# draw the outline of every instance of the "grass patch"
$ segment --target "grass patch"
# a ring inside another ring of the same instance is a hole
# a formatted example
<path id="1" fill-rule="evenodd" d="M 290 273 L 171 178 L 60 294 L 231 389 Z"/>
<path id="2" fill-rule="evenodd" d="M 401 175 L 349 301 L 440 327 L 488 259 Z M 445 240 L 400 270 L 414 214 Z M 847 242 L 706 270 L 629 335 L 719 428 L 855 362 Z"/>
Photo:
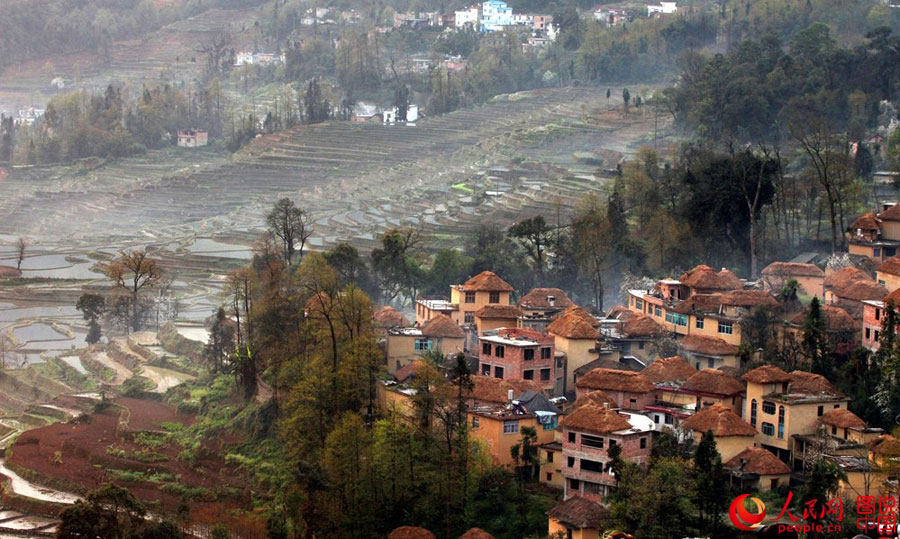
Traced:
<path id="1" fill-rule="evenodd" d="M 451 188 L 454 189 L 470 194 L 474 193 L 474 190 L 466 185 L 465 183 L 461 182 L 456 184 L 451 185 Z"/>

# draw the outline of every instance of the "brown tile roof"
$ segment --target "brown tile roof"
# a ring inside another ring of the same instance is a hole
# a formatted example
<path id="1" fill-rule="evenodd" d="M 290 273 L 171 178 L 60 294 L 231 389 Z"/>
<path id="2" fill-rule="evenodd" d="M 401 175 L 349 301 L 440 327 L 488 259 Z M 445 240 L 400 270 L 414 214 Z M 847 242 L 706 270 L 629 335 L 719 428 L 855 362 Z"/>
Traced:
<path id="1" fill-rule="evenodd" d="M 792 473 L 790 467 L 769 451 L 761 447 L 748 447 L 725 463 L 724 467 L 748 473 L 763 475 L 783 475 Z"/>
<path id="2" fill-rule="evenodd" d="M 824 283 L 825 288 L 838 290 L 858 281 L 863 281 L 874 282 L 870 275 L 858 268 L 850 266 L 839 269 L 826 276 Z"/>
<path id="3" fill-rule="evenodd" d="M 373 318 L 376 326 L 381 328 L 402 327 L 406 327 L 410 325 L 409 321 L 405 317 L 402 313 L 390 306 L 384 306 L 373 314 Z"/>
<path id="4" fill-rule="evenodd" d="M 714 436 L 718 437 L 731 436 L 754 436 L 758 433 L 755 428 L 744 420 L 729 408 L 718 404 L 714 404 L 699 411 L 682 422 L 682 427 L 700 433 L 712 430 Z"/>
<path id="5" fill-rule="evenodd" d="M 552 316 L 551 320 L 556 320 L 568 315 L 573 315 L 577 316 L 595 328 L 600 326 L 600 321 L 589 313 L 588 311 L 581 307 L 576 305 L 571 305 L 564 310 Z"/>
<path id="6" fill-rule="evenodd" d="M 763 384 L 789 382 L 792 381 L 791 375 L 779 368 L 771 365 L 763 365 L 745 373 L 741 379 L 752 383 Z"/>
<path id="7" fill-rule="evenodd" d="M 559 503 L 549 511 L 547 513 L 548 516 L 572 528 L 578 529 L 593 528 L 600 528 L 603 520 L 607 518 L 610 511 L 598 503 L 589 500 L 580 496 L 573 496 L 567 500 Z"/>
<path id="8" fill-rule="evenodd" d="M 882 434 L 867 443 L 869 450 L 878 455 L 884 455 L 895 456 L 900 455 L 900 440 L 889 434 Z"/>
<path id="9" fill-rule="evenodd" d="M 721 357 L 738 355 L 739 351 L 738 347 L 730 344 L 720 338 L 697 335 L 688 335 L 678 340 L 678 342 L 684 351 L 709 356 Z"/>
<path id="10" fill-rule="evenodd" d="M 854 332 L 858 331 L 858 324 L 846 310 L 840 307 L 833 305 L 820 305 L 825 322 L 827 331 L 832 332 Z M 808 310 L 797 314 L 789 321 L 794 325 L 803 326 L 808 315 Z"/>
<path id="11" fill-rule="evenodd" d="M 395 375 L 394 375 L 398 382 L 403 382 L 415 374 L 417 370 L 421 367 L 425 365 L 425 362 L 421 360 L 413 360 L 408 364 L 396 370 Z"/>
<path id="12" fill-rule="evenodd" d="M 493 535 L 477 527 L 473 527 L 463 534 L 459 539 L 495 539 Z"/>
<path id="13" fill-rule="evenodd" d="M 790 392 L 805 393 L 815 395 L 825 394 L 839 396 L 843 396 L 842 392 L 837 389 L 834 385 L 823 376 L 813 373 L 805 371 L 795 370 L 790 373 L 791 381 Z"/>
<path id="14" fill-rule="evenodd" d="M 785 277 L 789 277 L 793 276 L 802 277 L 820 277 L 824 278 L 825 274 L 823 270 L 813 264 L 789 262 L 773 262 L 764 268 L 761 272 L 762 276 Z"/>
<path id="15" fill-rule="evenodd" d="M 618 406 L 617 401 L 601 390 L 594 390 L 576 399 L 574 404 L 574 408 L 577 408 L 586 404 L 591 403 L 602 406 L 605 404 L 609 407 L 613 407 Z"/>
<path id="16" fill-rule="evenodd" d="M 577 408 L 569 414 L 561 419 L 559 423 L 561 427 L 572 430 L 586 431 L 599 434 L 603 434 L 630 429 L 631 425 L 627 419 L 616 411 L 593 403 L 589 403 Z"/>
<path id="17" fill-rule="evenodd" d="M 874 300 L 881 300 L 888 292 L 886 288 L 874 282 L 858 281 L 834 291 L 835 295 L 842 299 L 846 299 L 855 301 Z"/>
<path id="18" fill-rule="evenodd" d="M 462 287 L 464 291 L 502 291 L 511 292 L 515 289 L 495 273 L 486 270 L 466 281 Z"/>
<path id="19" fill-rule="evenodd" d="M 888 294 L 883 298 L 882 297 L 882 302 L 886 305 L 889 303 L 893 303 L 895 307 L 900 307 L 900 288 Z"/>
<path id="20" fill-rule="evenodd" d="M 484 319 L 514 319 L 524 314 L 517 306 L 511 305 L 506 305 L 490 304 L 483 307 L 474 313 L 476 317 Z"/>
<path id="21" fill-rule="evenodd" d="M 720 293 L 714 293 L 708 294 L 699 293 L 691 295 L 688 299 L 677 304 L 671 308 L 672 311 L 683 314 L 687 314 L 693 312 L 718 313 L 723 303 L 724 295 Z"/>
<path id="22" fill-rule="evenodd" d="M 855 232 L 857 229 L 867 231 L 880 230 L 880 222 L 878 218 L 875 214 L 870 212 L 862 215 L 858 218 L 850 225 L 849 230 Z"/>
<path id="23" fill-rule="evenodd" d="M 622 305 L 616 305 L 607 312 L 606 317 L 609 318 L 623 319 L 631 316 L 632 312 L 626 306 Z"/>
<path id="24" fill-rule="evenodd" d="M 680 282 L 694 289 L 701 290 L 715 290 L 720 291 L 738 289 L 743 287 L 743 282 L 732 272 L 726 269 L 717 272 L 710 267 L 705 265 L 699 265 L 681 275 L 679 279 Z"/>
<path id="25" fill-rule="evenodd" d="M 824 413 L 819 419 L 824 424 L 840 428 L 857 429 L 863 429 L 868 427 L 864 421 L 848 409 L 833 409 Z"/>
<path id="26" fill-rule="evenodd" d="M 575 384 L 577 388 L 594 389 L 599 389 L 607 391 L 621 391 L 635 393 L 647 393 L 655 390 L 655 386 L 645 377 L 639 372 L 612 369 L 598 368 L 591 371 L 577 380 Z"/>
<path id="27" fill-rule="evenodd" d="M 597 339 L 601 336 L 592 325 L 581 316 L 575 312 L 570 311 L 557 318 L 547 326 L 546 331 L 563 338 L 572 339 Z"/>
<path id="28" fill-rule="evenodd" d="M 683 390 L 727 396 L 732 396 L 745 390 L 745 385 L 723 371 L 715 369 L 705 369 L 700 371 L 696 371 L 680 388 Z"/>
<path id="29" fill-rule="evenodd" d="M 633 337 L 652 337 L 661 334 L 664 330 L 662 326 L 646 314 L 641 314 L 637 313 L 625 321 L 622 328 L 622 332 L 628 336 Z"/>
<path id="30" fill-rule="evenodd" d="M 423 324 L 421 328 L 422 334 L 427 337 L 450 338 L 462 338 L 466 335 L 461 328 L 447 316 L 442 314 L 438 314 Z"/>
<path id="31" fill-rule="evenodd" d="M 900 221 L 900 204 L 895 204 L 890 207 L 878 215 L 878 218 L 884 221 Z"/>
<path id="32" fill-rule="evenodd" d="M 520 308 L 528 310 L 565 309 L 575 304 L 562 289 L 556 288 L 534 288 L 518 300 L 517 304 Z M 554 297 L 554 303 L 551 307 L 549 299 L 550 296 Z"/>
<path id="33" fill-rule="evenodd" d="M 431 532 L 423 528 L 411 526 L 402 526 L 397 528 L 396 528 L 389 534 L 388 539 L 436 539 L 436 536 Z"/>
<path id="34" fill-rule="evenodd" d="M 896 257 L 889 258 L 880 263 L 876 268 L 876 271 L 887 274 L 896 276 L 900 276 L 900 257 Z"/>
<path id="35" fill-rule="evenodd" d="M 468 397 L 480 402 L 504 404 L 508 402 L 508 391 L 513 389 L 514 397 L 525 391 L 533 391 L 538 393 L 542 391 L 541 387 L 536 381 L 522 380 L 504 380 L 488 376 L 476 375 L 471 377 L 473 383 L 473 387 Z"/>
<path id="36" fill-rule="evenodd" d="M 727 306 L 748 307 L 769 307 L 773 308 L 779 305 L 776 299 L 768 292 L 761 290 L 745 290 L 733 290 L 722 294 L 722 304 Z"/>
<path id="37" fill-rule="evenodd" d="M 654 361 L 640 372 L 651 382 L 655 384 L 667 382 L 685 381 L 698 372 L 695 368 L 690 365 L 680 356 L 674 356 L 666 358 L 661 358 Z"/>

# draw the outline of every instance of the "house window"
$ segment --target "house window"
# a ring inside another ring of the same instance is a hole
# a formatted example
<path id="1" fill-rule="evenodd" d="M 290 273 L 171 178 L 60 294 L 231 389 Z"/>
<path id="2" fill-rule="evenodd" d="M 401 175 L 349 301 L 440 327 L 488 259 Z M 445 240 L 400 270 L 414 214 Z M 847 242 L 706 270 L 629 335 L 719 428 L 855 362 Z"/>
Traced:
<path id="1" fill-rule="evenodd" d="M 837 433 L 837 428 L 836 426 L 832 426 L 831 431 L 832 435 L 836 435 Z"/>
<path id="2" fill-rule="evenodd" d="M 503 358 L 505 353 L 505 347 L 501 345 L 497 345 L 496 347 L 495 345 L 495 353 L 494 355 L 499 358 Z"/>
<path id="3" fill-rule="evenodd" d="M 569 456 L 567 459 L 567 467 L 572 468 L 576 467 L 575 466 L 575 457 L 573 457 Z"/>
<path id="4" fill-rule="evenodd" d="M 654 313 L 656 317 L 661 317 L 662 315 L 662 310 L 660 306 L 655 306 L 654 309 Z"/>
<path id="5" fill-rule="evenodd" d="M 654 423 L 659 424 L 660 422 L 660 417 L 658 414 L 654 414 L 653 419 L 654 419 Z"/>
<path id="6" fill-rule="evenodd" d="M 525 370 L 523 373 L 523 378 L 526 380 L 533 380 L 534 378 L 534 370 Z"/>
<path id="7" fill-rule="evenodd" d="M 481 374 L 484 376 L 490 376 L 491 370 L 491 365 L 489 364 L 482 364 L 481 369 Z"/>
<path id="8" fill-rule="evenodd" d="M 496 366 L 494 370 L 494 374 L 495 378 L 502 379 L 503 377 L 504 371 L 503 367 Z"/>
<path id="9" fill-rule="evenodd" d="M 878 308 L 876 308 L 875 313 L 875 319 L 878 320 L 880 319 L 880 309 Z M 883 283 L 882 286 L 884 286 Z"/>
<path id="10" fill-rule="evenodd" d="M 785 410 L 784 406 L 779 406 L 778 417 L 778 439 L 784 439 L 785 419 Z"/>
<path id="11" fill-rule="evenodd" d="M 666 312 L 665 318 L 666 322 L 671 323 L 673 322 L 673 313 L 669 312 Z"/>
<path id="12" fill-rule="evenodd" d="M 770 482 L 770 490 L 774 490 L 778 488 L 778 480 L 777 478 L 775 479 L 771 479 Z"/>
<path id="13" fill-rule="evenodd" d="M 475 303 L 475 299 L 476 297 L 475 292 L 465 292 L 465 297 L 464 302 L 470 304 Z"/>
<path id="14" fill-rule="evenodd" d="M 547 347 L 543 347 L 545 348 L 541 348 L 541 359 L 550 359 L 551 357 L 551 348 Z"/>
<path id="15" fill-rule="evenodd" d="M 568 435 L 568 442 L 573 444 L 576 443 L 576 433 L 574 432 L 569 432 Z"/>
<path id="16" fill-rule="evenodd" d="M 635 404 L 637 403 L 637 399 L 635 398 L 630 398 L 629 400 L 631 404 Z"/>
<path id="17" fill-rule="evenodd" d="M 469 324 L 473 323 L 474 321 L 474 312 L 466 312 L 464 315 L 464 323 Z"/>
<path id="18" fill-rule="evenodd" d="M 524 360 L 528 361 L 529 360 L 533 360 L 535 355 L 535 350 L 530 348 L 526 349 L 524 349 Z"/>
<path id="19" fill-rule="evenodd" d="M 870 328 L 866 327 L 868 328 L 865 328 L 865 338 L 866 340 L 870 340 Z"/>
<path id="20" fill-rule="evenodd" d="M 479 428 L 480 425 L 479 418 L 473 416 L 472 421 L 472 428 L 475 429 Z"/>
<path id="21" fill-rule="evenodd" d="M 549 381 L 551 376 L 551 370 L 548 368 L 544 368 L 546 369 L 541 369 L 540 374 L 540 379 L 543 381 Z"/>
<path id="22" fill-rule="evenodd" d="M 674 421 L 673 416 L 672 416 L 668 414 L 665 417 L 665 424 L 669 425 L 674 424 Z"/>
<path id="23" fill-rule="evenodd" d="M 587 435 L 582 435 L 582 445 L 585 446 L 602 449 L 604 448 L 604 438 L 600 437 L 593 436 Z"/>
<path id="24" fill-rule="evenodd" d="M 820 405 L 817 409 L 817 416 L 821 417 L 823 415 L 824 411 L 824 407 Z"/>
<path id="25" fill-rule="evenodd" d="M 647 445 L 647 438 L 643 437 L 645 438 L 640 438 L 640 448 L 642 449 L 646 449 Z"/>
<path id="26" fill-rule="evenodd" d="M 636 299 L 635 302 L 635 306 L 637 310 L 643 311 L 643 300 L 641 299 Z"/>
<path id="27" fill-rule="evenodd" d="M 718 326 L 718 333 L 726 334 L 730 335 L 733 333 L 732 324 L 728 322 L 719 321 Z"/>
<path id="28" fill-rule="evenodd" d="M 500 301 L 500 292 L 494 291 L 495 292 L 490 292 L 489 299 L 489 303 L 494 304 L 499 303 Z"/>
<path id="29" fill-rule="evenodd" d="M 569 482 L 569 488 L 572 490 L 578 491 L 580 487 L 580 483 L 579 480 L 574 479 L 570 479 Z"/>
<path id="30" fill-rule="evenodd" d="M 761 431 L 763 435 L 771 436 L 775 434 L 775 428 L 773 424 L 764 421 L 761 425 Z"/>
<path id="31" fill-rule="evenodd" d="M 707 366 L 709 369 L 713 369 L 715 366 L 715 358 L 708 358 L 707 361 Z"/>
<path id="32" fill-rule="evenodd" d="M 879 279 L 878 282 L 878 284 L 882 286 L 886 286 L 886 281 Z"/>
<path id="33" fill-rule="evenodd" d="M 547 451 L 547 461 L 548 463 L 552 463 L 554 459 L 554 452 L 552 451 Z"/>
<path id="34" fill-rule="evenodd" d="M 509 421 L 504 421 L 504 425 L 503 430 L 504 434 L 511 434 L 518 433 L 519 429 L 519 420 L 507 420 Z"/>
<path id="35" fill-rule="evenodd" d="M 879 332 L 878 330 L 874 330 L 874 340 L 877 341 L 879 340 Z"/>
<path id="36" fill-rule="evenodd" d="M 846 428 L 844 428 L 843 433 L 843 437 L 846 441 L 848 437 L 848 429 Z"/>
<path id="37" fill-rule="evenodd" d="M 638 344 L 638 348 L 641 350 L 644 350 L 645 346 L 645 343 L 642 341 L 641 340 Z"/>
<path id="38" fill-rule="evenodd" d="M 482 354 L 485 355 L 491 355 L 491 345 L 492 344 L 484 342 L 486 343 L 482 343 Z"/>
<path id="39" fill-rule="evenodd" d="M 763 401 L 762 408 L 763 412 L 767 414 L 774 414 L 775 412 L 775 405 L 773 402 L 767 401 Z"/>
<path id="40" fill-rule="evenodd" d="M 878 258 L 881 256 L 881 252 L 880 248 L 873 248 L 873 256 L 874 258 Z"/>
<path id="41" fill-rule="evenodd" d="M 896 253 L 896 249 L 892 247 L 884 247 L 883 252 L 884 256 L 890 258 L 890 257 L 894 257 Z"/>
<path id="42" fill-rule="evenodd" d="M 832 407 L 835 409 L 839 409 L 840 408 L 840 404 L 836 404 Z"/>
<path id="43" fill-rule="evenodd" d="M 421 351 L 432 350 L 432 339 L 416 339 L 414 343 L 414 349 L 417 351 Z"/>
<path id="44" fill-rule="evenodd" d="M 697 329 L 704 329 L 704 318 L 702 317 L 697 317 L 695 323 L 696 330 Z"/>
<path id="45" fill-rule="evenodd" d="M 757 403 L 756 399 L 752 399 L 750 409 L 750 422 L 752 426 L 756 427 L 757 419 Z"/>
<path id="46" fill-rule="evenodd" d="M 584 459 L 581 459 L 580 464 L 580 469 L 586 471 L 601 473 L 603 472 L 603 463 L 601 462 Z"/>
<path id="47" fill-rule="evenodd" d="M 617 444 L 616 440 L 612 439 L 610 439 L 609 442 L 609 446 L 611 447 L 616 445 Z"/>
<path id="48" fill-rule="evenodd" d="M 552 473 L 548 472 L 546 474 L 546 482 L 551 482 L 552 480 Z"/>
<path id="49" fill-rule="evenodd" d="M 685 327 L 687 326 L 687 316 L 683 314 L 677 313 L 673 315 L 673 320 L 676 326 L 680 326 Z"/>

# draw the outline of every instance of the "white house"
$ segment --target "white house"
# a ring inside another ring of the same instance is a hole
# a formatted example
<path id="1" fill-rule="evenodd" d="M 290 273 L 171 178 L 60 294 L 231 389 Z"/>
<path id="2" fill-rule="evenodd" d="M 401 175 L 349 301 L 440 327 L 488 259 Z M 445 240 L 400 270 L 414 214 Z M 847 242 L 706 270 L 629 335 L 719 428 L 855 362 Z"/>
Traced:
<path id="1" fill-rule="evenodd" d="M 391 109 L 383 111 L 383 122 L 387 124 L 392 124 L 397 122 L 397 107 L 392 107 Z M 407 117 L 406 122 L 409 123 L 415 122 L 418 118 L 418 105 L 410 104 L 407 111 Z"/>
<path id="2" fill-rule="evenodd" d="M 530 14 L 512 14 L 512 24 L 516 25 L 520 25 L 533 26 L 534 16 Z"/>
<path id="3" fill-rule="evenodd" d="M 492 32 L 502 30 L 502 27 L 513 25 L 513 15 L 512 8 L 507 5 L 507 3 L 501 0 L 488 0 L 482 3 L 481 14 L 480 28 L 482 32 Z"/>
<path id="4" fill-rule="evenodd" d="M 476 5 L 463 10 L 455 11 L 455 24 L 456 28 L 464 28 L 468 26 L 474 29 L 478 29 L 479 21 L 479 9 Z"/>
<path id="5" fill-rule="evenodd" d="M 676 2 L 663 1 L 658 5 L 648 5 L 648 15 L 659 14 L 673 14 L 677 12 Z"/>

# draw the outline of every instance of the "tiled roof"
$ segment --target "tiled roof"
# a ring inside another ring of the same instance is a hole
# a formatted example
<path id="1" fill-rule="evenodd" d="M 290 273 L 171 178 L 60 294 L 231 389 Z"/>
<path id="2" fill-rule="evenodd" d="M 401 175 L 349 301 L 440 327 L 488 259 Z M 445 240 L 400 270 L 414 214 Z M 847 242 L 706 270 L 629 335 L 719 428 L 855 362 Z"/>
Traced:
<path id="1" fill-rule="evenodd" d="M 833 305 L 821 305 L 820 307 L 825 320 L 826 330 L 830 332 L 857 332 L 859 327 L 857 323 L 844 308 Z M 790 320 L 794 325 L 803 326 L 808 315 L 808 310 L 797 314 Z"/>
<path id="2" fill-rule="evenodd" d="M 900 204 L 895 204 L 890 207 L 878 215 L 877 217 L 883 221 L 900 221 Z"/>
<path id="3" fill-rule="evenodd" d="M 601 336 L 592 325 L 584 319 L 584 317 L 574 312 L 568 312 L 557 318 L 547 326 L 546 331 L 555 335 L 569 339 L 597 339 Z"/>
<path id="4" fill-rule="evenodd" d="M 699 335 L 687 335 L 677 341 L 685 351 L 702 355 L 719 357 L 732 356 L 739 354 L 739 348 L 719 338 Z"/>
<path id="5" fill-rule="evenodd" d="M 856 429 L 863 429 L 868 427 L 864 421 L 848 409 L 833 409 L 824 413 L 819 419 L 824 424 L 841 428 Z"/>
<path id="6" fill-rule="evenodd" d="M 791 392 L 803 393 L 815 395 L 819 395 L 824 394 L 838 396 L 843 396 L 842 392 L 837 389 L 834 385 L 823 376 L 806 371 L 794 370 L 789 375 L 791 378 Z"/>
<path id="7" fill-rule="evenodd" d="M 836 271 L 825 277 L 824 287 L 837 290 L 843 288 L 856 281 L 863 281 L 874 282 L 870 275 L 858 268 L 851 266 L 847 266 Z"/>
<path id="8" fill-rule="evenodd" d="M 616 305 L 609 310 L 606 315 L 607 318 L 623 319 L 631 316 L 632 312 L 626 306 L 622 305 Z"/>
<path id="9" fill-rule="evenodd" d="M 484 271 L 464 282 L 463 287 L 463 291 L 492 291 L 511 292 L 515 289 L 496 274 L 490 271 Z"/>
<path id="10" fill-rule="evenodd" d="M 593 403 L 589 403 L 577 408 L 569 414 L 561 419 L 559 423 L 561 427 L 572 430 L 586 431 L 599 434 L 607 434 L 613 432 L 630 429 L 631 425 L 627 419 L 616 411 Z"/>
<path id="11" fill-rule="evenodd" d="M 682 422 L 682 428 L 701 433 L 711 430 L 716 437 L 731 436 L 754 436 L 758 433 L 755 428 L 744 420 L 729 408 L 718 404 L 714 404 L 699 411 Z"/>
<path id="12" fill-rule="evenodd" d="M 461 535 L 459 539 L 494 539 L 494 536 L 487 532 L 477 527 L 473 527 Z"/>
<path id="13" fill-rule="evenodd" d="M 413 360 L 413 361 L 397 370 L 394 375 L 398 382 L 403 382 L 415 374 L 417 370 L 421 367 L 425 365 L 425 362 L 421 360 Z"/>
<path id="14" fill-rule="evenodd" d="M 512 305 L 506 305 L 490 304 L 483 307 L 474 313 L 476 317 L 484 319 L 515 319 L 524 313 L 516 306 Z"/>
<path id="15" fill-rule="evenodd" d="M 900 454 L 900 440 L 889 434 L 885 434 L 877 437 L 872 440 L 867 444 L 870 451 L 878 455 L 884 455 L 895 456 Z"/>
<path id="16" fill-rule="evenodd" d="M 896 257 L 889 258 L 880 263 L 876 268 L 876 271 L 887 274 L 896 276 L 900 276 L 900 257 Z"/>
<path id="17" fill-rule="evenodd" d="M 727 306 L 748 307 L 776 307 L 779 305 L 776 299 L 768 292 L 761 290 L 733 290 L 722 294 L 722 304 Z"/>
<path id="18" fill-rule="evenodd" d="M 721 370 L 713 369 L 705 369 L 700 371 L 696 371 L 680 388 L 684 390 L 728 396 L 734 395 L 745 390 L 745 385 L 740 382 Z"/>
<path id="19" fill-rule="evenodd" d="M 793 381 L 791 375 L 779 368 L 771 365 L 764 365 L 747 372 L 742 378 L 745 381 L 759 384 L 780 383 Z"/>
<path id="20" fill-rule="evenodd" d="M 878 218 L 875 214 L 870 212 L 862 215 L 854 221 L 848 229 L 854 233 L 857 229 L 867 231 L 880 230 L 880 222 Z"/>
<path id="21" fill-rule="evenodd" d="M 577 388 L 594 389 L 599 389 L 607 391 L 621 391 L 635 393 L 647 393 L 655 390 L 655 386 L 645 377 L 639 372 L 620 370 L 599 368 L 591 371 L 577 380 L 575 384 Z"/>
<path id="22" fill-rule="evenodd" d="M 421 328 L 422 336 L 442 338 L 462 338 L 466 335 L 461 328 L 447 316 L 442 314 L 437 314 L 431 319 L 424 323 Z"/>
<path id="23" fill-rule="evenodd" d="M 679 281 L 693 289 L 702 290 L 715 290 L 720 291 L 737 289 L 743 287 L 743 282 L 732 272 L 726 269 L 717 272 L 710 267 L 705 265 L 699 265 L 681 275 Z"/>
<path id="24" fill-rule="evenodd" d="M 748 473 L 763 475 L 783 475 L 792 473 L 790 467 L 769 451 L 761 447 L 748 447 L 728 461 L 724 463 L 724 467 Z"/>
<path id="25" fill-rule="evenodd" d="M 602 406 L 605 404 L 609 407 L 619 406 L 618 405 L 617 401 L 609 396 L 608 394 L 601 390 L 594 390 L 575 400 L 574 407 L 577 408 L 586 404 L 591 403 Z"/>
<path id="26" fill-rule="evenodd" d="M 513 390 L 514 397 L 526 391 L 531 391 L 540 392 L 542 389 L 538 383 L 534 381 L 522 380 L 504 380 L 488 376 L 476 375 L 471 377 L 473 384 L 472 390 L 467 396 L 481 402 L 486 402 L 503 404 L 508 402 L 508 391 Z"/>
<path id="27" fill-rule="evenodd" d="M 723 303 L 723 293 L 713 293 L 709 294 L 701 293 L 697 293 L 691 295 L 688 299 L 677 304 L 670 308 L 673 312 L 684 314 L 693 312 L 718 313 Z"/>
<path id="28" fill-rule="evenodd" d="M 376 326 L 384 328 L 401 327 L 405 327 L 410 325 L 409 322 L 401 312 L 390 306 L 384 306 L 373 314 L 373 319 Z"/>
<path id="29" fill-rule="evenodd" d="M 764 268 L 761 272 L 762 276 L 785 277 L 820 277 L 824 278 L 825 274 L 823 270 L 813 264 L 790 262 L 773 262 Z"/>
<path id="30" fill-rule="evenodd" d="M 549 511 L 547 513 L 548 516 L 572 528 L 578 529 L 593 528 L 600 528 L 603 520 L 607 518 L 609 514 L 609 510 L 597 503 L 576 495 L 565 501 L 559 503 Z"/>
<path id="31" fill-rule="evenodd" d="M 564 310 L 552 316 L 551 320 L 556 320 L 568 315 L 573 315 L 577 316 L 595 328 L 600 326 L 599 320 L 590 314 L 588 311 L 581 307 L 576 305 L 571 305 Z"/>
<path id="32" fill-rule="evenodd" d="M 695 368 L 691 366 L 680 356 L 674 356 L 666 358 L 661 358 L 654 361 L 640 372 L 651 382 L 655 384 L 659 383 L 668 382 L 685 381 L 698 372 Z"/>
<path id="33" fill-rule="evenodd" d="M 528 310 L 564 309 L 575 304 L 562 289 L 556 288 L 534 288 L 516 302 L 520 308 Z M 550 304 L 549 296 L 554 298 L 553 305 Z"/>
<path id="34" fill-rule="evenodd" d="M 646 314 L 636 314 L 625 321 L 622 328 L 622 332 L 628 336 L 633 337 L 650 337 L 658 335 L 664 331 L 662 326 Z"/>
<path id="35" fill-rule="evenodd" d="M 886 288 L 874 282 L 858 281 L 834 291 L 835 295 L 842 299 L 846 299 L 855 301 L 874 300 L 881 300 L 888 292 Z"/>
<path id="36" fill-rule="evenodd" d="M 423 528 L 411 526 L 402 526 L 397 528 L 396 528 L 389 534 L 388 539 L 436 539 L 436 536 L 431 532 Z"/>

